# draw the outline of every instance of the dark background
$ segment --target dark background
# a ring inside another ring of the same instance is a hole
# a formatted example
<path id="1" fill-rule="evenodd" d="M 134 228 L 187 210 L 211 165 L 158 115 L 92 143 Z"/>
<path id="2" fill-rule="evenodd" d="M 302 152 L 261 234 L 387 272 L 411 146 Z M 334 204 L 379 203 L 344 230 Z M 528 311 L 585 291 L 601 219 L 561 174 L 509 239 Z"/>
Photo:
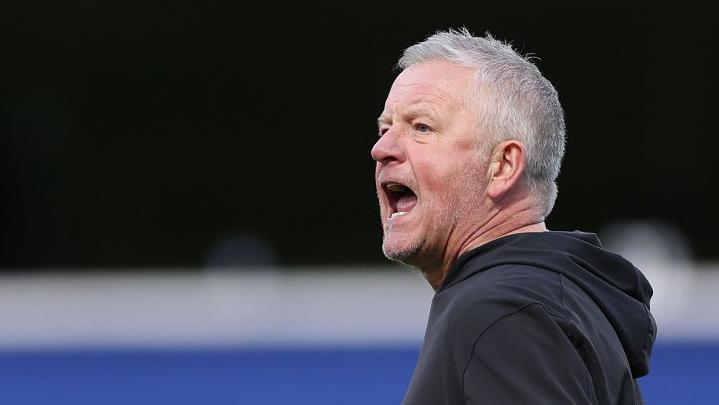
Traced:
<path id="1" fill-rule="evenodd" d="M 440 29 L 465 25 L 474 33 L 490 32 L 541 58 L 537 64 L 558 90 L 567 115 L 568 149 L 559 182 L 561 195 L 548 223 L 551 228 L 595 231 L 617 220 L 632 218 L 667 221 L 686 234 L 698 259 L 718 259 L 717 170 L 717 18 L 719 9 L 715 4 L 517 3 L 510 5 L 476 2 L 452 5 L 428 2 L 320 6 L 304 4 L 291 6 L 274 2 L 118 2 L 88 1 L 3 3 L 0 13 L 0 245 L 0 269 L 204 266 L 218 253 L 264 240 L 280 265 L 381 263 L 380 230 L 369 151 L 376 138 L 375 121 L 396 71 L 391 69 L 404 48 Z"/>

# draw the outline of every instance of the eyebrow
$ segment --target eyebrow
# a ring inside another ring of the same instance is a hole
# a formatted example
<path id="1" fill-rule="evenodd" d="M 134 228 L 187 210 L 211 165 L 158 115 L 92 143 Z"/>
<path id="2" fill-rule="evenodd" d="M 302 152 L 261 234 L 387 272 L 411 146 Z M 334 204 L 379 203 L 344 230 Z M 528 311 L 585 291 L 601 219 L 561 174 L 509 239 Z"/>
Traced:
<path id="1" fill-rule="evenodd" d="M 388 118 L 383 112 L 377 119 L 377 123 L 378 127 L 382 125 L 384 123 L 391 119 L 392 118 Z"/>
<path id="2" fill-rule="evenodd" d="M 434 108 L 423 106 L 409 106 L 411 107 L 403 108 L 400 112 L 400 116 L 404 118 L 408 116 L 415 118 L 416 117 L 426 117 L 431 119 L 435 119 L 438 114 Z M 377 119 L 377 123 L 379 127 L 386 122 L 391 121 L 391 114 L 387 114 L 385 110 Z"/>

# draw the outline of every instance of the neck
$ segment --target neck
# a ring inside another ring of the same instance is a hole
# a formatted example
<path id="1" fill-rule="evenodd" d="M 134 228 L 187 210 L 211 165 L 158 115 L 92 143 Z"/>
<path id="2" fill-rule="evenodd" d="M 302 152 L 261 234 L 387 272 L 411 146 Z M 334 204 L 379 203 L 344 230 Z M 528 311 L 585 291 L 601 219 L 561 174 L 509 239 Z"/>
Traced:
<path id="1" fill-rule="evenodd" d="M 512 234 L 548 231 L 541 215 L 535 207 L 527 206 L 525 207 L 517 207 L 511 210 L 497 211 L 487 217 L 486 221 L 480 226 L 472 230 L 465 235 L 455 249 L 450 249 L 449 242 L 441 263 L 430 268 L 421 268 L 421 272 L 436 292 L 441 286 L 460 255 L 498 238 Z"/>

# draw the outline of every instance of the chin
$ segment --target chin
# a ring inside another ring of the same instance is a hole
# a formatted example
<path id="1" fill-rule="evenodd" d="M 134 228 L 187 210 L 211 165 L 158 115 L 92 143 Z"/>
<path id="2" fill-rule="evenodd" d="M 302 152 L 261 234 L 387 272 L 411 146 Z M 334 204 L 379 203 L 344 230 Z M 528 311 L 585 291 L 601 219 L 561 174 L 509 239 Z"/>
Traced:
<path id="1" fill-rule="evenodd" d="M 413 259 L 417 256 L 421 248 L 421 244 L 417 243 L 397 241 L 388 241 L 386 237 L 383 243 L 382 248 L 384 255 L 390 260 L 411 266 L 414 261 Z"/>

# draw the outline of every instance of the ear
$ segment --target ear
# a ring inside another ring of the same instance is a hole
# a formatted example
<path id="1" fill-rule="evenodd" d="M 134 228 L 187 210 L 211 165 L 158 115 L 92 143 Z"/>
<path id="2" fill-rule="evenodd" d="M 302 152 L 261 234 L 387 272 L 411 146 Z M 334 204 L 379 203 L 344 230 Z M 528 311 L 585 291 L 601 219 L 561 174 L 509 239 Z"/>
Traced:
<path id="1" fill-rule="evenodd" d="M 509 140 L 499 143 L 493 150 L 489 166 L 487 193 L 490 198 L 494 200 L 501 199 L 519 183 L 525 170 L 526 164 L 526 151 L 524 145 L 520 142 L 516 140 Z"/>

